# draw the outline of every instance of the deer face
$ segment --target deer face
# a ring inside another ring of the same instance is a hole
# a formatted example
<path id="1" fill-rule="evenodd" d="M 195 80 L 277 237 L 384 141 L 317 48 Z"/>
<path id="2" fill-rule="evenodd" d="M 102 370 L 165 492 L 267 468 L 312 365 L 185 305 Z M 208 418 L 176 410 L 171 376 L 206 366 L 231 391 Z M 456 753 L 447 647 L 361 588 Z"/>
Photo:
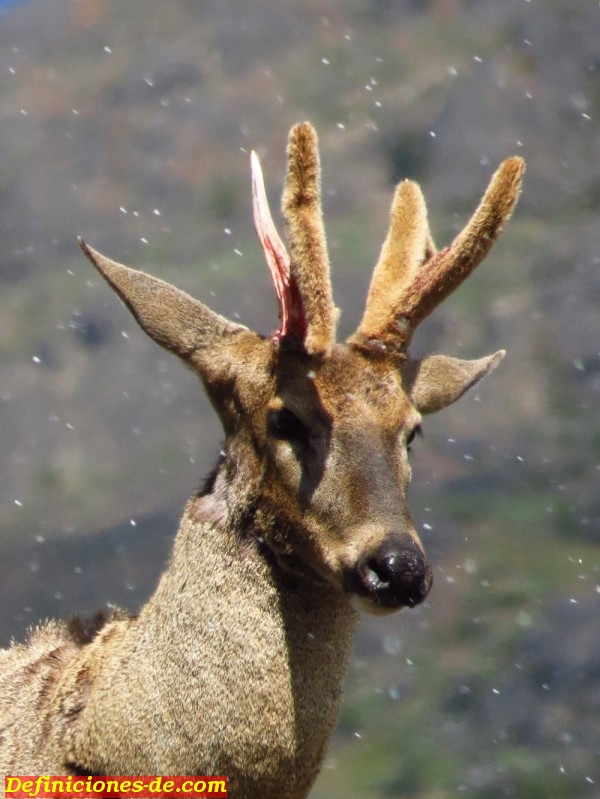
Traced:
<path id="1" fill-rule="evenodd" d="M 230 402 L 215 401 L 228 433 L 226 471 L 240 480 L 232 495 L 246 495 L 245 503 L 257 510 L 249 526 L 255 525 L 263 541 L 285 569 L 323 580 L 357 597 L 364 608 L 381 613 L 420 603 L 431 588 L 432 574 L 406 502 L 406 492 L 411 476 L 408 448 L 420 426 L 423 415 L 452 402 L 493 365 L 494 358 L 471 363 L 438 357 L 420 363 L 347 344 L 334 346 L 327 356 L 312 356 L 301 350 L 281 346 L 258 338 L 247 343 L 250 347 L 224 392 Z M 249 363 L 255 364 L 251 371 L 243 368 Z"/>
<path id="2" fill-rule="evenodd" d="M 405 496 L 411 473 L 407 448 L 422 418 L 404 391 L 401 370 L 392 364 L 338 344 L 326 359 L 316 359 L 297 352 L 281 352 L 276 365 L 275 389 L 262 413 L 263 449 L 258 455 L 264 464 L 262 502 L 276 522 L 270 529 L 269 546 L 287 560 L 291 569 L 298 561 L 338 588 L 357 596 L 367 609 L 382 612 L 420 603 L 431 587 L 431 571 L 411 519 Z"/>
<path id="3" fill-rule="evenodd" d="M 471 362 L 437 355 L 414 361 L 407 352 L 416 325 L 475 268 L 489 249 L 516 202 L 524 162 L 510 158 L 500 166 L 475 214 L 450 247 L 436 252 L 427 223 L 424 201 L 416 184 L 403 182 L 393 198 L 391 227 L 373 276 L 364 317 L 356 332 L 343 344 L 335 344 L 335 319 L 320 204 L 320 178 L 316 134 L 307 123 L 291 129 L 288 151 L 288 170 L 282 205 L 290 242 L 290 255 L 278 236 L 269 212 L 258 159 L 253 155 L 253 191 L 255 222 L 279 299 L 281 328 L 268 340 L 211 312 L 206 306 L 159 280 L 111 261 L 80 242 L 85 253 L 133 312 L 143 329 L 163 346 L 179 355 L 201 376 L 227 435 L 226 477 L 229 501 L 245 519 L 246 532 L 255 534 L 284 568 L 327 583 L 358 598 L 372 612 L 386 612 L 422 602 L 431 587 L 432 574 L 405 500 L 411 473 L 407 448 L 425 415 L 448 406 L 499 363 L 503 352 Z"/>

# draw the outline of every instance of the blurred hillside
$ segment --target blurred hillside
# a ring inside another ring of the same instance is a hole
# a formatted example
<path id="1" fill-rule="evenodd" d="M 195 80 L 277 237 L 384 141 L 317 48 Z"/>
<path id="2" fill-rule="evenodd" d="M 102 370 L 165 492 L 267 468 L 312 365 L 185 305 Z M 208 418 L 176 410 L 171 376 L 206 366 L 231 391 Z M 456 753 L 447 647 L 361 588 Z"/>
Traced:
<path id="1" fill-rule="evenodd" d="M 276 303 L 251 222 L 249 151 L 260 152 L 273 205 L 280 193 L 288 126 L 307 117 L 321 134 L 325 210 L 337 304 L 342 308 L 341 335 L 354 329 L 386 227 L 394 182 L 413 177 L 423 186 L 437 243 L 445 245 L 466 220 L 500 159 L 516 152 L 528 160 L 525 188 L 516 215 L 485 264 L 420 330 L 414 352 L 437 350 L 470 358 L 505 347 L 510 354 L 490 380 L 443 415 L 426 419 L 425 438 L 413 448 L 412 510 L 436 568 L 436 585 L 425 607 L 387 619 L 364 619 L 351 671 L 342 719 L 313 799 L 347 797 L 574 799 L 599 796 L 600 657 L 598 641 L 600 502 L 597 488 L 600 462 L 600 6 L 583 0 L 404 0 L 257 0 L 246 2 L 129 0 L 29 1 L 3 10 L 0 16 L 0 293 L 0 529 L 1 643 L 41 617 L 90 610 L 111 600 L 133 609 L 148 595 L 163 564 L 185 499 L 209 470 L 219 449 L 220 431 L 197 380 L 147 338 L 79 253 L 77 235 L 114 258 L 170 280 L 223 313 L 267 334 L 276 326 Z"/>

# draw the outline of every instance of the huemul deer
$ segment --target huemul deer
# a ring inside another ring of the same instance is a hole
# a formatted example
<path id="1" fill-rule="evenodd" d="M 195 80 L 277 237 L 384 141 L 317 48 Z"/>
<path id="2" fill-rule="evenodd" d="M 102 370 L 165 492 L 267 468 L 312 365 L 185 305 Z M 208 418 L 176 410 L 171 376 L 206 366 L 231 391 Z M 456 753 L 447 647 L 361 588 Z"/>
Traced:
<path id="1" fill-rule="evenodd" d="M 373 276 L 362 322 L 344 344 L 335 342 L 336 319 L 321 210 L 319 157 L 315 130 L 306 122 L 290 130 L 283 208 L 290 253 L 279 238 L 269 212 L 258 158 L 252 155 L 254 217 L 279 301 L 280 328 L 268 338 L 227 320 L 165 282 L 112 261 L 80 241 L 83 252 L 129 308 L 144 331 L 199 374 L 224 427 L 225 451 L 203 489 L 187 503 L 170 561 L 155 592 L 136 617 L 115 611 L 89 629 L 81 622 L 45 624 L 31 632 L 27 643 L 0 652 L 0 767 L 4 774 L 224 774 L 233 799 L 305 798 L 317 774 L 338 712 L 359 609 L 382 614 L 422 603 L 431 588 L 432 573 L 404 498 L 411 475 L 407 449 L 424 416 L 448 406 L 498 364 L 503 352 L 469 362 L 436 354 L 416 361 L 406 353 L 417 325 L 483 260 L 510 215 L 518 196 L 524 164 L 517 156 L 502 162 L 471 220 L 450 246 L 436 252 L 427 222 L 425 202 L 417 184 L 406 180 L 398 186 L 392 205 L 390 228 Z"/>

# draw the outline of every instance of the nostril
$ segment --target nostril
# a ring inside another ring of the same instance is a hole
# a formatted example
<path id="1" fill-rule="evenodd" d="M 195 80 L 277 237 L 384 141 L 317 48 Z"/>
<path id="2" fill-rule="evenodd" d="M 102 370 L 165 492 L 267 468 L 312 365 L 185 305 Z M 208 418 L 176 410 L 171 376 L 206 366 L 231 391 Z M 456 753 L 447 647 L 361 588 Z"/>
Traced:
<path id="1" fill-rule="evenodd" d="M 373 577 L 379 584 L 388 584 L 393 581 L 395 577 L 395 573 L 397 557 L 396 555 L 390 555 L 380 558 L 370 558 L 367 562 L 367 566 Z"/>
<path id="2" fill-rule="evenodd" d="M 367 567 L 373 584 L 377 584 L 381 588 L 386 587 L 398 581 L 401 570 L 401 556 L 397 553 L 389 553 L 380 557 L 370 558 L 367 562 Z"/>
<path id="3" fill-rule="evenodd" d="M 422 602 L 429 592 L 432 582 L 432 573 L 427 561 L 419 554 L 411 550 L 385 550 L 372 557 L 366 559 L 358 570 L 363 589 L 374 599 L 377 604 L 392 607 L 408 606 L 413 607 Z"/>

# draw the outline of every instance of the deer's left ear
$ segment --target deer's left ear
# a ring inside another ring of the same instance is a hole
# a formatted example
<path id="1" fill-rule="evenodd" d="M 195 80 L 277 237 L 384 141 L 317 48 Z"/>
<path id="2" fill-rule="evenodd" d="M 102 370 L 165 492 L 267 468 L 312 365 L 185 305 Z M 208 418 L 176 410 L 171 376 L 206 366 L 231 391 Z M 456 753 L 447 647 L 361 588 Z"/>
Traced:
<path id="1" fill-rule="evenodd" d="M 504 350 L 477 360 L 463 360 L 441 355 L 433 355 L 420 360 L 409 360 L 402 370 L 404 386 L 414 407 L 422 414 L 428 414 L 441 410 L 459 399 L 465 392 L 496 367 L 505 354 Z"/>

